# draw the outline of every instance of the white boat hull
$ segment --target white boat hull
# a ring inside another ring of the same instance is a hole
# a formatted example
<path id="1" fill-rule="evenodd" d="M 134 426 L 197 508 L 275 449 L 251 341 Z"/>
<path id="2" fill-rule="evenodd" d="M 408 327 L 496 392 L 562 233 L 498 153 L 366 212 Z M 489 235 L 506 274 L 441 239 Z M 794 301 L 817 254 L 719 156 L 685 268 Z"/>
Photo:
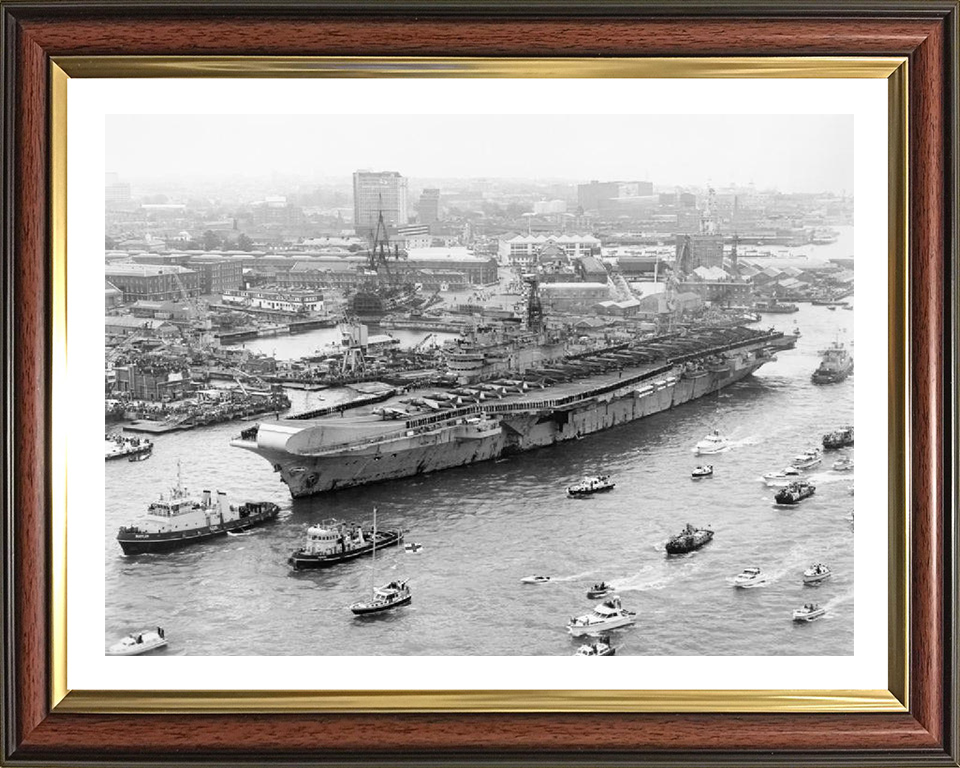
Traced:
<path id="1" fill-rule="evenodd" d="M 798 622 L 809 622 L 821 617 L 825 614 L 825 609 L 821 609 L 811 613 L 804 613 L 794 612 L 793 617 L 793 621 Z"/>
<path id="2" fill-rule="evenodd" d="M 578 625 L 567 625 L 568 632 L 572 635 L 576 637 L 593 634 L 599 634 L 614 629 L 633 624 L 635 621 L 635 617 L 620 617 L 607 621 L 598 622 L 590 624 Z"/>
<path id="3" fill-rule="evenodd" d="M 163 647 L 167 646 L 167 641 L 160 637 L 159 639 L 131 645 L 116 644 L 107 649 L 106 656 L 133 656 L 138 655 Z"/>
<path id="4" fill-rule="evenodd" d="M 832 576 L 832 573 L 828 573 L 826 574 L 820 574 L 808 576 L 804 575 L 803 579 L 803 583 L 807 585 L 818 584 L 828 579 Z"/>
<path id="5" fill-rule="evenodd" d="M 755 580 L 739 582 L 734 582 L 734 587 L 741 589 L 749 589 L 765 585 L 768 581 L 764 578 Z"/>

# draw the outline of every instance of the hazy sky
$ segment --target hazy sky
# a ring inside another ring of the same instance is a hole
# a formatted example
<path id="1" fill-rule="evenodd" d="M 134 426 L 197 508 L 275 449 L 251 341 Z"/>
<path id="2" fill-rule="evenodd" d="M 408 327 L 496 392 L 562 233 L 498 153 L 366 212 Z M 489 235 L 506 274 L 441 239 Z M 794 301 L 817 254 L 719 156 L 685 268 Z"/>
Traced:
<path id="1" fill-rule="evenodd" d="M 511 115 L 255 116 L 233 115 L 110 115 L 106 123 L 106 169 L 134 179 L 193 178 L 243 175 L 257 177 L 276 172 L 313 178 L 350 175 L 356 169 L 393 170 L 411 178 L 499 177 L 586 180 L 648 180 L 657 185 L 754 184 L 759 188 L 776 187 L 783 191 L 853 191 L 853 117 L 848 115 L 671 115 L 653 116 Z"/>

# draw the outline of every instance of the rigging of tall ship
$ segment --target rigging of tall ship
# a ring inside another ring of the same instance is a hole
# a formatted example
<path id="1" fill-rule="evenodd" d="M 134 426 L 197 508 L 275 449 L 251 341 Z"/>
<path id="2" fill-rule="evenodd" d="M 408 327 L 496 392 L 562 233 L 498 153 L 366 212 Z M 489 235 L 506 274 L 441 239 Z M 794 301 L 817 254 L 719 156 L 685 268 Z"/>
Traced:
<path id="1" fill-rule="evenodd" d="M 777 352 L 794 348 L 797 336 L 779 331 L 705 325 L 614 344 L 591 344 L 545 329 L 535 283 L 528 298 L 526 322 L 478 328 L 446 350 L 446 366 L 458 385 L 448 388 L 387 389 L 383 395 L 255 425 L 243 431 L 231 444 L 264 456 L 295 497 L 416 475 L 492 459 L 587 436 L 676 407 L 718 391 L 741 380 L 775 358 Z"/>

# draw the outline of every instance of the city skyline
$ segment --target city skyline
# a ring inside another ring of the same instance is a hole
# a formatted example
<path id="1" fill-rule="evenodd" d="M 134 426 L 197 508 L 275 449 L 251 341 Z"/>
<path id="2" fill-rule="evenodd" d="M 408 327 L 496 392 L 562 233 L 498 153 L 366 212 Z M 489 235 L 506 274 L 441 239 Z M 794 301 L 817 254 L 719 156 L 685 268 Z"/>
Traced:
<path id="1" fill-rule="evenodd" d="M 851 193 L 853 189 L 853 118 L 848 115 L 722 115 L 600 116 L 486 115 L 322 117 L 318 116 L 112 115 L 107 118 L 106 169 L 126 179 L 161 183 L 202 177 L 206 181 L 290 176 L 311 183 L 350 178 L 358 170 L 395 171 L 412 180 L 495 179 L 580 183 L 591 180 L 646 180 L 659 188 L 751 186 L 791 193 Z M 444 136 L 451 137 L 442 152 L 436 151 Z"/>

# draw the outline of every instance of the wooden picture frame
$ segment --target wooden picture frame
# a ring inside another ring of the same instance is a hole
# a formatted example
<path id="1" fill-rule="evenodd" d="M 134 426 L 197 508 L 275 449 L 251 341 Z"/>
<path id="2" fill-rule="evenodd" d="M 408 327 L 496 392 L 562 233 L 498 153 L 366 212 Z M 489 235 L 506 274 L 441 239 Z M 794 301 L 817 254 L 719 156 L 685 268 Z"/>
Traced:
<path id="1" fill-rule="evenodd" d="M 340 2 L 140 3 L 132 8 L 103 1 L 2 2 L 2 217 L 4 498 L 2 762 L 9 765 L 182 763 L 467 764 L 754 764 L 958 765 L 957 546 L 957 159 L 957 2 L 891 2 L 589 3 L 401 3 L 378 6 Z M 295 76 L 299 57 L 470 57 L 487 62 L 534 55 L 539 59 L 688 57 L 705 62 L 718 57 L 789 57 L 875 57 L 905 60 L 909 81 L 893 76 L 889 88 L 906 106 L 906 121 L 890 123 L 909 147 L 907 183 L 891 201 L 891 232 L 891 240 L 904 248 L 909 268 L 891 281 L 890 313 L 904 315 L 907 332 L 891 338 L 891 355 L 905 357 L 905 377 L 890 386 L 905 397 L 906 409 L 892 405 L 892 429 L 899 434 L 905 477 L 892 479 L 891 498 L 904 494 L 903 515 L 891 521 L 891 541 L 905 553 L 896 606 L 905 631 L 891 643 L 889 696 L 873 706 L 838 700 L 830 707 L 714 701 L 701 707 L 665 698 L 661 705 L 636 708 L 606 705 L 595 696 L 581 706 L 556 706 L 547 698 L 514 708 L 497 701 L 476 707 L 413 700 L 366 707 L 354 701 L 319 711 L 302 701 L 247 692 L 215 701 L 200 695 L 143 696 L 123 701 L 66 696 L 61 639 L 65 585 L 60 571 L 63 469 L 53 449 L 53 374 L 64 354 L 63 207 L 62 129 L 64 72 L 121 76 L 105 57 L 123 56 L 130 74 L 169 73 L 190 56 L 186 73 L 257 74 L 258 64 L 242 57 L 268 57 Z"/>

